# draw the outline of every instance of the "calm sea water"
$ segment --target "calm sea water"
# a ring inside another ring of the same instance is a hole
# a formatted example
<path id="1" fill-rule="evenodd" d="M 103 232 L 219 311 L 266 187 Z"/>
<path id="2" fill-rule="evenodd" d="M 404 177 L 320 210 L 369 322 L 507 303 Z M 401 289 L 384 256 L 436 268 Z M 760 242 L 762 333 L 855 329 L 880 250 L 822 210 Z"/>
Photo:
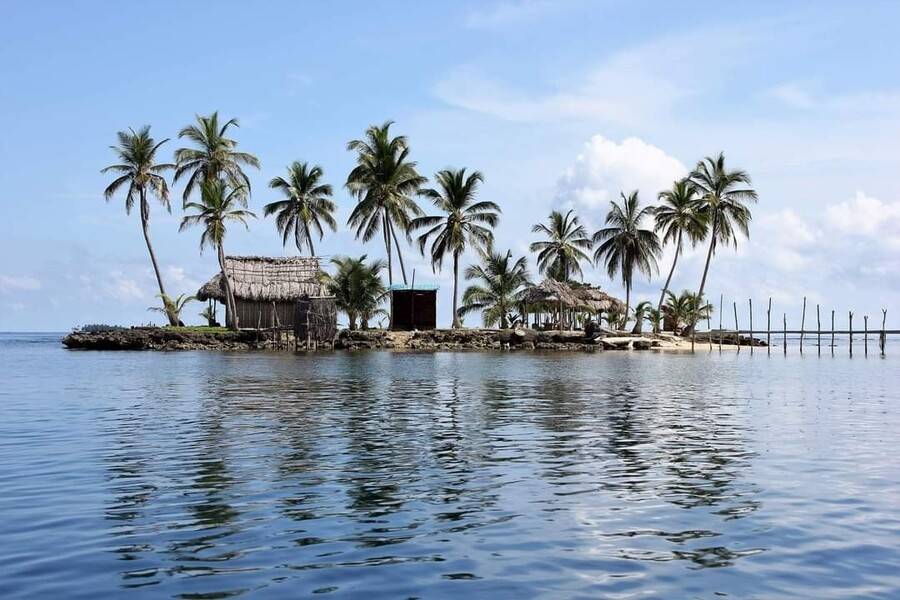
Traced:
<path id="1" fill-rule="evenodd" d="M 371 353 L 306 355 L 253 353 L 113 353 L 65 351 L 52 335 L 0 334 L 0 594 L 1 598 L 292 598 L 305 596 L 387 598 L 899 598 L 900 589 L 900 354 L 863 357 L 796 355 L 610 353 L 598 354 Z"/>

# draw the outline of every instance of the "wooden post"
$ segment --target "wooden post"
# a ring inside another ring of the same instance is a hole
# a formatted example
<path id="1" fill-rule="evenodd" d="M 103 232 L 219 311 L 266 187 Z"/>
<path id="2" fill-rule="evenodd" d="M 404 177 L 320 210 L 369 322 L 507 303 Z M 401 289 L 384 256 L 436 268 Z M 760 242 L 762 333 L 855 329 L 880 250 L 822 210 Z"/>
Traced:
<path id="1" fill-rule="evenodd" d="M 720 308 L 719 331 L 719 351 L 721 352 L 722 348 L 723 338 L 723 317 L 724 295 L 720 293 Z"/>
<path id="2" fill-rule="evenodd" d="M 864 356 L 868 356 L 868 316 L 864 314 Z"/>
<path id="3" fill-rule="evenodd" d="M 735 328 L 735 334 L 736 336 L 735 341 L 737 345 L 737 352 L 740 353 L 740 338 L 739 329 L 738 316 L 736 304 L 736 300 L 733 304 L 734 308 Z"/>
<path id="4" fill-rule="evenodd" d="M 850 353 L 852 357 L 853 345 L 853 336 L 854 332 L 853 327 L 853 317 L 854 315 L 852 311 L 849 311 L 849 337 L 850 343 L 849 341 Z"/>
<path id="5" fill-rule="evenodd" d="M 803 302 L 801 324 L 800 339 L 799 348 L 801 355 L 803 352 L 803 345 L 805 330 L 804 332 L 805 326 L 806 298 L 804 295 Z"/>
<path id="6" fill-rule="evenodd" d="M 817 337 L 818 355 L 821 355 L 821 330 L 820 311 L 820 307 L 818 302 L 816 306 L 817 330 Z"/>
<path id="7" fill-rule="evenodd" d="M 886 337 L 886 315 L 887 311 L 886 309 L 882 309 L 883 316 L 882 325 L 880 336 L 880 347 L 881 355 L 883 356 L 885 355 Z"/>
<path id="8" fill-rule="evenodd" d="M 835 340 L 835 312 L 833 309 L 831 312 L 831 351 L 832 355 L 834 354 Z"/>
<path id="9" fill-rule="evenodd" d="M 711 316 L 709 312 L 707 314 L 708 333 L 708 337 L 709 347 L 710 353 L 713 349 L 712 331 L 711 326 Z"/>
<path id="10" fill-rule="evenodd" d="M 770 297 L 768 302 L 767 315 L 767 354 L 771 354 L 771 312 L 772 298 Z"/>
<path id="11" fill-rule="evenodd" d="M 754 350 L 753 325 L 753 317 L 752 298 L 749 299 L 749 324 L 750 346 L 750 351 L 752 356 Z"/>
<path id="12" fill-rule="evenodd" d="M 784 313 L 783 322 L 783 348 L 785 357 L 787 353 L 787 326 L 786 313 Z"/>

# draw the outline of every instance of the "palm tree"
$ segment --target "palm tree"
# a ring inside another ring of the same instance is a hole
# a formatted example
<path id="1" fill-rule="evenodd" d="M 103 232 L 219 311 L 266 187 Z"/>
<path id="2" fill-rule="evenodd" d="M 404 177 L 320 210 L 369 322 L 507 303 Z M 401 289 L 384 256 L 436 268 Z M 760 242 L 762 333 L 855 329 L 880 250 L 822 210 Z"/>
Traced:
<path id="1" fill-rule="evenodd" d="M 707 232 L 707 223 L 705 218 L 699 211 L 699 204 L 696 194 L 696 190 L 688 179 L 682 179 L 675 182 L 671 190 L 666 190 L 659 193 L 660 206 L 654 207 L 655 231 L 662 234 L 662 246 L 671 243 L 675 243 L 675 254 L 672 265 L 660 295 L 657 310 L 660 311 L 673 276 L 678 259 L 683 249 L 684 235 L 694 245 L 704 238 Z"/>
<path id="2" fill-rule="evenodd" d="M 206 320 L 208 327 L 214 327 L 218 325 L 216 318 L 216 311 L 213 307 L 211 301 L 199 315 Z"/>
<path id="3" fill-rule="evenodd" d="M 140 211 L 142 230 L 158 285 L 161 296 L 165 296 L 166 292 L 149 234 L 150 207 L 147 196 L 149 191 L 171 212 L 168 186 L 162 173 L 175 167 L 171 164 L 156 162 L 156 152 L 168 139 L 157 142 L 150 136 L 150 126 L 145 126 L 136 132 L 132 129 L 117 132 L 119 144 L 111 147 L 118 156 L 121 162 L 102 169 L 101 173 L 113 172 L 118 175 L 107 187 L 103 194 L 108 202 L 123 185 L 128 185 L 125 201 L 126 214 L 130 214 L 136 200 L 140 202 Z M 167 314 L 170 325 L 178 325 L 177 315 Z"/>
<path id="4" fill-rule="evenodd" d="M 428 239 L 433 237 L 430 252 L 432 266 L 440 271 L 445 255 L 453 255 L 453 294 L 452 307 L 453 315 L 452 328 L 459 328 L 461 323 L 457 313 L 459 265 L 459 258 L 469 245 L 482 249 L 490 246 L 493 240 L 492 228 L 496 226 L 501 211 L 498 205 L 489 201 L 474 202 L 478 186 L 483 180 L 482 174 L 476 170 L 467 176 L 464 168 L 457 170 L 446 169 L 436 173 L 435 179 L 440 189 L 431 188 L 420 191 L 420 195 L 430 199 L 437 208 L 446 213 L 446 216 L 426 216 L 413 219 L 409 225 L 408 232 L 424 228 L 429 229 L 418 237 L 419 249 L 423 256 Z"/>
<path id="5" fill-rule="evenodd" d="M 174 153 L 177 165 L 174 178 L 175 183 L 184 175 L 189 174 L 183 195 L 183 203 L 187 203 L 192 191 L 205 181 L 224 178 L 233 191 L 241 189 L 241 194 L 249 195 L 251 187 L 249 179 L 243 170 L 242 166 L 260 167 L 259 161 L 254 155 L 236 150 L 237 142 L 225 136 L 231 126 L 239 127 L 237 119 L 233 118 L 220 126 L 217 110 L 208 117 L 196 115 L 196 124 L 184 127 L 178 134 L 178 138 L 186 138 L 197 146 L 196 148 L 180 148 Z"/>
<path id="6" fill-rule="evenodd" d="M 580 224 L 578 216 L 573 215 L 574 210 L 570 210 L 564 215 L 558 211 L 551 211 L 547 224 L 537 224 L 532 227 L 532 233 L 543 233 L 548 239 L 530 243 L 530 251 L 539 253 L 537 259 L 539 271 L 546 274 L 553 279 L 565 282 L 574 274 L 582 276 L 581 261 L 591 261 L 585 251 L 589 251 L 592 247 L 592 243 L 584 226 Z"/>
<path id="7" fill-rule="evenodd" d="M 333 192 L 331 185 L 322 183 L 323 171 L 319 166 L 309 167 L 308 163 L 295 161 L 288 168 L 288 178 L 276 177 L 270 181 L 269 187 L 285 193 L 284 199 L 267 204 L 264 208 L 264 216 L 276 215 L 276 227 L 283 237 L 283 245 L 287 244 L 289 238 L 293 235 L 297 249 L 302 253 L 304 244 L 308 247 L 311 256 L 315 256 L 313 241 L 313 230 L 317 233 L 320 240 L 323 236 L 322 222 L 336 232 L 336 223 L 333 217 L 336 206 L 331 197 Z"/>
<path id="8" fill-rule="evenodd" d="M 647 320 L 651 322 L 653 333 L 659 333 L 662 328 L 663 317 L 663 313 L 661 309 L 654 308 L 650 307 L 646 311 Z"/>
<path id="9" fill-rule="evenodd" d="M 329 291 L 335 298 L 337 308 L 348 314 L 349 330 L 357 330 L 357 318 L 360 318 L 362 329 L 368 329 L 368 323 L 371 318 L 384 312 L 379 308 L 387 295 L 387 289 L 384 285 L 380 274 L 386 263 L 379 259 L 366 264 L 367 257 L 364 255 L 358 258 L 346 257 L 336 257 L 331 261 L 336 267 L 336 275 L 327 277 L 327 286 Z"/>
<path id="10" fill-rule="evenodd" d="M 620 192 L 622 206 L 612 200 L 610 210 L 606 218 L 606 226 L 595 233 L 593 240 L 597 246 L 594 255 L 594 261 L 599 264 L 603 262 L 611 279 L 621 272 L 622 281 L 626 289 L 626 302 L 622 326 L 627 324 L 633 278 L 635 269 L 649 277 L 657 270 L 657 257 L 661 251 L 659 239 L 653 230 L 641 228 L 642 221 L 653 213 L 653 207 L 639 208 L 638 192 L 634 191 L 627 196 Z"/>
<path id="11" fill-rule="evenodd" d="M 635 306 L 634 310 L 635 324 L 631 333 L 638 334 L 642 333 L 642 328 L 644 320 L 648 317 L 649 311 L 652 310 L 652 303 L 648 301 L 641 301 Z"/>
<path id="12" fill-rule="evenodd" d="M 156 296 L 162 300 L 163 307 L 149 307 L 147 310 L 162 313 L 167 315 L 174 315 L 178 325 L 183 325 L 181 318 L 181 314 L 187 303 L 196 300 L 196 296 L 189 296 L 185 294 L 181 294 L 175 299 L 170 298 L 169 296 L 160 294 Z"/>
<path id="13" fill-rule="evenodd" d="M 681 294 L 677 296 L 670 291 L 667 294 L 668 299 L 662 310 L 673 322 L 675 333 L 679 332 L 684 333 L 684 327 L 690 327 L 699 320 L 708 318 L 712 314 L 713 308 L 711 304 L 702 304 L 699 296 L 693 293 L 688 290 L 684 290 Z"/>
<path id="14" fill-rule="evenodd" d="M 529 283 L 526 259 L 522 257 L 514 260 L 511 251 L 502 254 L 489 247 L 480 252 L 482 264 L 470 265 L 465 272 L 465 280 L 477 280 L 479 282 L 470 286 L 463 292 L 462 305 L 457 311 L 460 317 L 477 310 L 481 311 L 485 328 L 498 324 L 502 330 L 508 328 L 508 316 L 519 301 L 519 297 Z"/>
<path id="15" fill-rule="evenodd" d="M 749 223 L 752 218 L 751 212 L 745 203 L 755 203 L 758 198 L 756 191 L 748 187 L 752 183 L 749 174 L 742 170 L 727 170 L 723 152 L 716 157 L 708 157 L 699 163 L 689 177 L 692 186 L 696 188 L 699 198 L 699 206 L 698 211 L 709 224 L 710 244 L 698 293 L 698 297 L 702 300 L 711 260 L 719 243 L 732 243 L 737 246 L 736 228 L 749 238 Z"/>
<path id="16" fill-rule="evenodd" d="M 241 223 L 249 229 L 247 218 L 256 218 L 253 212 L 237 207 L 243 203 L 246 192 L 242 187 L 230 188 L 225 182 L 218 179 L 212 179 L 201 182 L 201 201 L 185 203 L 185 210 L 195 210 L 195 214 L 184 216 L 179 229 L 180 232 L 193 225 L 204 225 L 204 230 L 200 242 L 201 254 L 205 246 L 215 247 L 226 294 L 226 325 L 236 331 L 239 327 L 237 311 L 231 284 L 225 266 L 225 255 L 223 244 L 227 231 L 228 222 L 233 221 Z"/>
<path id="17" fill-rule="evenodd" d="M 356 228 L 356 235 L 368 243 L 379 231 L 383 235 L 386 252 L 389 284 L 393 284 L 392 257 L 392 243 L 396 248 L 403 280 L 407 282 L 401 250 L 394 226 L 406 231 L 412 216 L 420 216 L 422 212 L 413 197 L 426 179 L 416 171 L 416 163 L 409 160 L 409 147 L 405 136 L 391 137 L 389 131 L 392 121 L 387 121 L 380 126 L 371 126 L 366 130 L 364 139 L 351 140 L 346 149 L 357 152 L 357 164 L 348 176 L 346 186 L 359 200 L 349 217 L 348 224 Z"/>

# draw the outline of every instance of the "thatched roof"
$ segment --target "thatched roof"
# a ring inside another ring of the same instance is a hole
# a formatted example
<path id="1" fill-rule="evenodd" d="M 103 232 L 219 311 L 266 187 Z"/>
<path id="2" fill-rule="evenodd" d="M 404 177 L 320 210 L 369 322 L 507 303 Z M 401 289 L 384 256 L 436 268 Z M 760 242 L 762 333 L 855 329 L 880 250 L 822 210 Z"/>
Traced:
<path id="1" fill-rule="evenodd" d="M 593 286 L 585 285 L 579 285 L 571 286 L 565 283 L 550 279 L 545 279 L 540 284 L 530 287 L 524 294 L 522 299 L 527 304 L 556 304 L 560 302 L 566 307 L 596 312 L 607 311 L 613 308 L 624 309 L 624 303 L 618 299 Z"/>
<path id="2" fill-rule="evenodd" d="M 225 258 L 225 267 L 236 298 L 247 300 L 270 302 L 294 301 L 307 296 L 323 296 L 327 293 L 320 279 L 319 259 L 314 257 L 276 257 L 230 256 Z M 204 301 L 212 299 L 225 301 L 225 291 L 221 274 L 217 274 L 196 293 L 197 299 Z"/>

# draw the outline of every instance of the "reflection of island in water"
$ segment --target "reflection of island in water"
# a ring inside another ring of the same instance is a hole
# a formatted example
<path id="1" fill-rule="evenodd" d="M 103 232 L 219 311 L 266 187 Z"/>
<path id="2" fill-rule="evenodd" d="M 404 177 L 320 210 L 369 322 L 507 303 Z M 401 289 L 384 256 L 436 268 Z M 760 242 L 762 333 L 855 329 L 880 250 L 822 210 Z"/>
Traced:
<path id="1" fill-rule="evenodd" d="M 182 577 L 213 575 L 201 588 L 211 597 L 244 589 L 237 574 L 259 571 L 254 552 L 285 553 L 280 560 L 291 571 L 412 562 L 441 562 L 448 559 L 439 542 L 454 540 L 451 549 L 471 544 L 470 535 L 491 536 L 513 522 L 524 531 L 546 530 L 552 538 L 563 514 L 575 516 L 570 545 L 624 559 L 647 561 L 687 560 L 699 567 L 726 566 L 739 557 L 759 551 L 708 543 L 713 537 L 725 541 L 726 521 L 749 515 L 760 507 L 755 487 L 741 478 L 753 454 L 745 449 L 741 420 L 699 398 L 663 396 L 627 374 L 603 380 L 603 387 L 568 377 L 563 370 L 533 376 L 517 370 L 467 374 L 475 359 L 453 355 L 392 355 L 374 353 L 316 361 L 317 370 L 305 370 L 307 358 L 256 356 L 218 370 L 191 391 L 193 397 L 153 408 L 152 400 L 118 409 L 103 425 L 112 450 L 106 458 L 110 529 L 117 555 L 135 566 L 121 571 L 125 586 L 160 584 Z M 453 576 L 479 577 L 471 569 L 452 572 Z"/>

